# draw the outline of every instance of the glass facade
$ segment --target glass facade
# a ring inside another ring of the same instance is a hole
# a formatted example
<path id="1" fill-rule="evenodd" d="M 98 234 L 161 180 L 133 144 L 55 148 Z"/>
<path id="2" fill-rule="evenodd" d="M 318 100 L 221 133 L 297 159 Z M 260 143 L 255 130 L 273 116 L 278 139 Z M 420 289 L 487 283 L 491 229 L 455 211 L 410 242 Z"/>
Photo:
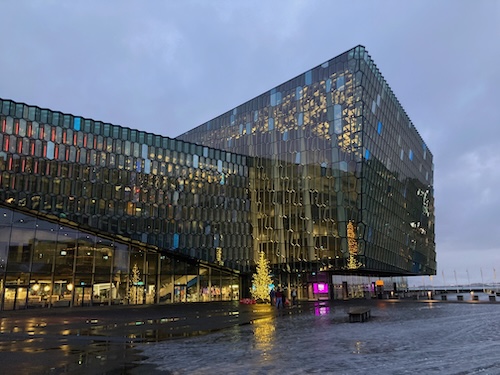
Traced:
<path id="1" fill-rule="evenodd" d="M 365 49 L 358 46 L 286 82 L 214 119 L 181 135 L 180 139 L 246 155 L 253 159 L 250 174 L 250 193 L 254 257 L 260 250 L 265 252 L 281 282 L 300 283 L 300 276 L 308 278 L 308 284 L 316 273 L 351 273 L 371 275 L 405 275 L 436 274 L 434 232 L 433 177 L 432 155 Z"/>
<path id="2" fill-rule="evenodd" d="M 239 299 L 239 275 L 233 271 L 180 255 L 157 251 L 144 244 L 138 244 L 133 241 L 124 242 L 105 235 L 99 235 L 62 224 L 57 220 L 47 220 L 39 216 L 1 206 L 0 211 L 0 275 L 1 309 L 18 309 L 34 307 L 80 306 L 122 304 L 141 304 L 230 300 Z"/>
<path id="3" fill-rule="evenodd" d="M 128 289 L 121 290 L 119 303 L 151 303 L 163 300 L 177 302 L 235 298 L 239 284 L 238 273 L 251 268 L 252 233 L 249 218 L 250 205 L 248 198 L 249 175 L 247 157 L 135 130 L 13 102 L 9 100 L 0 100 L 0 204 L 12 213 L 13 209 L 25 216 L 20 226 L 18 220 L 2 222 L 3 228 L 12 228 L 9 233 L 1 236 L 5 263 L 1 283 L 4 308 L 25 306 L 31 295 L 30 286 L 63 290 L 62 284 L 72 284 L 71 305 L 85 304 L 106 289 L 105 301 L 115 301 L 110 285 L 110 279 L 117 291 L 130 286 L 135 272 L 144 284 L 133 286 L 145 291 L 132 300 Z M 30 217 L 57 221 L 67 231 L 62 235 L 45 239 L 47 232 L 25 225 L 36 221 Z M 104 263 L 99 240 L 108 243 L 118 243 Z M 19 284 L 23 294 L 15 295 L 13 306 L 7 285 Z M 161 292 L 169 282 L 175 282 L 175 290 Z M 38 270 L 38 259 L 43 259 L 43 272 Z M 65 240 L 71 237 L 73 242 L 71 249 Z M 228 285 L 235 289 L 235 293 L 228 293 Z M 80 302 L 76 296 L 84 296 Z"/>
<path id="4" fill-rule="evenodd" d="M 432 155 L 363 46 L 358 46 L 174 139 L 120 126 L 0 99 L 0 213 L 1 308 L 22 308 L 33 304 L 46 306 L 127 303 L 141 304 L 150 303 L 202 301 L 237 298 L 241 289 L 246 295 L 248 280 L 260 251 L 264 251 L 271 262 L 276 283 L 301 287 L 302 296 L 311 295 L 315 285 L 331 285 L 321 290 L 333 290 L 333 273 L 386 276 L 435 274 L 433 175 Z"/>

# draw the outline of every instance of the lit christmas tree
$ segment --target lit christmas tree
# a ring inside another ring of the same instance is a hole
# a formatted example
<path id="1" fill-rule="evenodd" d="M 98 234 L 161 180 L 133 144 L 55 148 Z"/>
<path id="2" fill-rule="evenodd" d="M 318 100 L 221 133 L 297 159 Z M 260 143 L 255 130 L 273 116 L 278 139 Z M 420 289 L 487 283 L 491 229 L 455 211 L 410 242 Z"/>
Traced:
<path id="1" fill-rule="evenodd" d="M 358 250 L 358 243 L 356 239 L 356 235 L 354 226 L 352 222 L 353 221 L 349 221 L 347 225 L 347 234 L 348 246 L 349 256 L 347 266 L 348 269 L 357 269 L 363 265 L 356 260 Z"/>
<path id="2" fill-rule="evenodd" d="M 269 285 L 273 283 L 270 274 L 269 262 L 265 257 L 263 250 L 259 254 L 259 260 L 256 269 L 256 273 L 252 277 L 253 286 L 251 292 L 254 299 L 262 301 L 270 301 L 269 291 Z"/>
<path id="3" fill-rule="evenodd" d="M 140 285 L 142 285 L 140 275 L 140 271 L 136 263 L 133 265 L 130 282 L 131 284 L 129 291 L 129 298 L 131 304 L 138 304 L 142 303 L 143 299 L 143 295 L 144 287 Z"/>

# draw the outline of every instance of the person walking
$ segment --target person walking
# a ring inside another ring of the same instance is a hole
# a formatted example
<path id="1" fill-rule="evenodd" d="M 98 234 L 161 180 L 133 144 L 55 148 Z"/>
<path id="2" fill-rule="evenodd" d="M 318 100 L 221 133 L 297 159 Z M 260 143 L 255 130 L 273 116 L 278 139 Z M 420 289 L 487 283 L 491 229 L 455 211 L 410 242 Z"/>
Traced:
<path id="1" fill-rule="evenodd" d="M 279 309 L 283 308 L 283 293 L 279 287 L 276 291 L 275 295 L 276 303 L 276 308 Z"/>
<path id="2" fill-rule="evenodd" d="M 275 290 L 273 287 L 270 292 L 270 300 L 271 306 L 274 306 L 275 304 Z"/>
<path id="3" fill-rule="evenodd" d="M 295 306 L 296 306 L 297 302 L 297 291 L 294 287 L 291 292 L 292 301 L 292 305 Z"/>

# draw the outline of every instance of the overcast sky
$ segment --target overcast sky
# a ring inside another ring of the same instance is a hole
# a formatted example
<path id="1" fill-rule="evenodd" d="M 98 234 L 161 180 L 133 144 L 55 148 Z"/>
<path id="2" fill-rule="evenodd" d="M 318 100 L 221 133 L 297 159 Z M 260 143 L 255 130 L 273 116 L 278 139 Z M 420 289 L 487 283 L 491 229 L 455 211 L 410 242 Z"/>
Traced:
<path id="1" fill-rule="evenodd" d="M 500 194 L 500 1 L 489 0 L 347 1 L 259 1 L 215 0 L 183 1 L 71 0 L 3 0 L 0 6 L 0 97 L 173 137 L 219 115 L 291 78 L 359 44 L 364 45 L 434 155 L 435 172 L 436 236 L 438 271 L 434 278 L 416 278 L 412 283 L 455 284 L 455 275 L 459 282 L 500 281 Z"/>

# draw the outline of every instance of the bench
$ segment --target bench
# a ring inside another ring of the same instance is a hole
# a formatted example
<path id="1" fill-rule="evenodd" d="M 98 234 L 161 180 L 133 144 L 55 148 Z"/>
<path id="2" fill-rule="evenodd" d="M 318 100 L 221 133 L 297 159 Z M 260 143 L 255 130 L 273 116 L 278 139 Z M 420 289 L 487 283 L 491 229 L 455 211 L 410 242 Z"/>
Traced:
<path id="1" fill-rule="evenodd" d="M 349 322 L 364 322 L 367 320 L 371 317 L 371 311 L 369 308 L 361 307 L 357 307 L 359 308 L 354 308 L 350 309 L 348 313 L 349 317 Z"/>

